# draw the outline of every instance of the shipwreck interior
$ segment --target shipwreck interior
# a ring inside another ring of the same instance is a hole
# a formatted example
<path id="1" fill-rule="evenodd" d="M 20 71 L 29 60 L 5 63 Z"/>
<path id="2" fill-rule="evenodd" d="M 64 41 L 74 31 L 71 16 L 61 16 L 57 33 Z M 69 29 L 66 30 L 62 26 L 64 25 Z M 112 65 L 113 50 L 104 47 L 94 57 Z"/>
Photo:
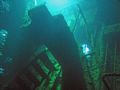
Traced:
<path id="1" fill-rule="evenodd" d="M 120 90 L 120 0 L 0 0 L 0 90 Z"/>

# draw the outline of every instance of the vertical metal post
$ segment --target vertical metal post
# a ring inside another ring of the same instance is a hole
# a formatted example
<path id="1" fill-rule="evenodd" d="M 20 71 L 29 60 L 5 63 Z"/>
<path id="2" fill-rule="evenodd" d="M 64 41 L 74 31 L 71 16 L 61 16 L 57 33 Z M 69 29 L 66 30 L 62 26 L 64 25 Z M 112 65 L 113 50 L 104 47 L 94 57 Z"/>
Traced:
<path id="1" fill-rule="evenodd" d="M 113 65 L 114 63 L 113 67 L 114 71 L 113 71 L 115 74 L 116 70 L 116 58 L 117 54 L 116 56 L 117 51 L 116 53 L 117 49 L 117 42 L 115 42 L 114 49 L 114 61 Z M 116 79 L 117 78 L 113 79 L 113 90 L 117 90 L 115 89 L 116 85 Z"/>
<path id="2" fill-rule="evenodd" d="M 116 55 L 117 51 L 116 53 L 117 49 L 117 44 L 115 42 L 114 54 L 114 74 L 116 71 Z"/>
<path id="3" fill-rule="evenodd" d="M 105 73 L 106 69 L 107 62 L 108 50 L 108 45 L 109 47 L 108 43 L 106 43 L 105 54 L 105 61 L 104 62 L 103 73 Z"/>

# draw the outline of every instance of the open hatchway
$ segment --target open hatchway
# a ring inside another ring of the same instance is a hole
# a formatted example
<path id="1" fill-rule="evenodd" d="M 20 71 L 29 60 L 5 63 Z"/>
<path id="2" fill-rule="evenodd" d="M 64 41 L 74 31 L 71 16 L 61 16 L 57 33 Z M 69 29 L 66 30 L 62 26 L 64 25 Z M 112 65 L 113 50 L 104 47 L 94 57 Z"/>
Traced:
<path id="1" fill-rule="evenodd" d="M 104 50 L 105 54 L 104 55 L 104 74 L 103 79 L 105 83 L 106 87 L 107 85 L 108 90 L 118 90 L 120 89 L 119 85 L 120 87 L 120 41 L 119 37 L 120 39 L 120 35 L 119 28 L 120 28 L 119 24 L 118 24 L 111 26 L 107 27 L 105 32 L 104 39 L 104 46 L 105 44 L 104 48 L 105 46 Z"/>

